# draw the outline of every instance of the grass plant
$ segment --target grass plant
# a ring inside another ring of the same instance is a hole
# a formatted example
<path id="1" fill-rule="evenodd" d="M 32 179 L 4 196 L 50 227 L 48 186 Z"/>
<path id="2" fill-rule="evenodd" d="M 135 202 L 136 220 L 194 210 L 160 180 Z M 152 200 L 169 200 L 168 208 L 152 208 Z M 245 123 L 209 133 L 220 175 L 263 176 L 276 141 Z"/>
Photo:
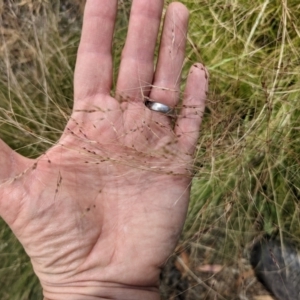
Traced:
<path id="1" fill-rule="evenodd" d="M 296 242 L 300 242 L 300 212 L 299 207 L 300 183 L 300 104 L 299 100 L 300 90 L 300 24 L 298 0 L 251 0 L 182 0 L 188 7 L 191 13 L 186 60 L 183 70 L 184 79 L 190 66 L 195 61 L 205 62 L 210 74 L 210 91 L 194 165 L 195 170 L 190 207 L 181 243 L 191 245 L 196 258 L 202 251 L 204 245 L 212 250 L 206 255 L 210 260 L 230 264 L 237 260 L 256 238 L 266 233 L 287 237 Z M 71 112 L 73 95 L 73 73 L 81 26 L 83 1 L 9 0 L 0 3 L 0 137 L 18 152 L 29 157 L 35 157 L 43 153 L 57 141 Z M 27 256 L 6 225 L 1 220 L 0 229 L 0 298 L 14 300 L 41 299 L 41 292 Z M 117 75 L 120 55 L 125 39 L 131 1 L 119 1 L 119 14 L 114 43 L 114 74 Z"/>

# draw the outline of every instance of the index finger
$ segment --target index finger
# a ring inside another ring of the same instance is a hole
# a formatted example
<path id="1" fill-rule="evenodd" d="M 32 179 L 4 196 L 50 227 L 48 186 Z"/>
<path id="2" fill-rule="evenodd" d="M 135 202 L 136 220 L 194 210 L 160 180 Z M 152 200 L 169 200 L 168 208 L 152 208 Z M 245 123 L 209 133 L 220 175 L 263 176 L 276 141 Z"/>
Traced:
<path id="1" fill-rule="evenodd" d="M 74 83 L 75 105 L 82 101 L 87 101 L 97 94 L 109 94 L 112 83 L 112 42 L 115 22 L 117 11 L 117 0 L 87 0 L 85 8 L 84 15 L 82 34 L 77 56 Z"/>

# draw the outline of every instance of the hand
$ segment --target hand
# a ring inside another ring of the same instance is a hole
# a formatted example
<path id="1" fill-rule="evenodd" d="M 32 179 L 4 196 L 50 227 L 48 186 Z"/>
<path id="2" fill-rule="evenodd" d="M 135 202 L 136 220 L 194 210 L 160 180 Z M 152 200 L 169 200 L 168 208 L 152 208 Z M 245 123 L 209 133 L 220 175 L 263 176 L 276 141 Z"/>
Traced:
<path id="1" fill-rule="evenodd" d="M 179 102 L 180 75 L 184 59 L 188 18 L 188 10 L 181 3 L 172 3 L 167 10 L 156 69 L 154 74 L 153 57 L 163 6 L 163 0 L 133 0 L 128 35 L 122 56 L 114 99 L 110 94 L 112 83 L 112 60 L 111 47 L 118 0 L 87 0 L 82 36 L 78 52 L 75 74 L 75 95 L 73 112 L 59 141 L 43 155 L 34 160 L 19 156 L 0 140 L 0 213 L 24 247 L 31 260 L 36 274 L 40 280 L 45 299 L 131 299 L 159 299 L 158 287 L 160 270 L 177 243 L 185 218 L 188 204 L 194 151 L 201 121 L 207 89 L 207 72 L 200 63 L 192 66 L 188 76 L 181 109 L 175 119 L 151 110 L 144 105 L 145 99 L 151 99 L 174 108 Z"/>

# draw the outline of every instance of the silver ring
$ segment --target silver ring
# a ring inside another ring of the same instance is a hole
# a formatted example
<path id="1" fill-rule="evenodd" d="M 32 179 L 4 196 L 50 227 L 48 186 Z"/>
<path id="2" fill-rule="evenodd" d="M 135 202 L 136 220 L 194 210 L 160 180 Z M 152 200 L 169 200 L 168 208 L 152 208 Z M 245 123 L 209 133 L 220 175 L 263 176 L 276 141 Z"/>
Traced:
<path id="1" fill-rule="evenodd" d="M 151 110 L 153 111 L 162 113 L 166 115 L 171 116 L 173 115 L 173 109 L 170 107 L 166 105 L 161 103 L 148 100 L 145 101 L 145 106 Z"/>

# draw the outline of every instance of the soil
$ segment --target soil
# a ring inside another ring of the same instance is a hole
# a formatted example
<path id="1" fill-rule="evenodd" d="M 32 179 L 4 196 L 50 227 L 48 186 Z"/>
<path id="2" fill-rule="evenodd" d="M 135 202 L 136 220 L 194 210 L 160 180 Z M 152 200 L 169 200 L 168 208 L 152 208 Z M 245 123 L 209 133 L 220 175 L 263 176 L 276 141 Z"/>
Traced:
<path id="1" fill-rule="evenodd" d="M 229 265 L 211 262 L 210 257 L 199 254 L 198 258 L 192 256 L 188 246 L 178 248 L 179 250 L 170 258 L 164 269 L 162 274 L 161 289 L 162 299 L 167 300 L 249 300 L 275 300 L 266 290 L 262 284 L 257 279 L 251 266 L 248 258 L 241 258 L 233 264 Z"/>

